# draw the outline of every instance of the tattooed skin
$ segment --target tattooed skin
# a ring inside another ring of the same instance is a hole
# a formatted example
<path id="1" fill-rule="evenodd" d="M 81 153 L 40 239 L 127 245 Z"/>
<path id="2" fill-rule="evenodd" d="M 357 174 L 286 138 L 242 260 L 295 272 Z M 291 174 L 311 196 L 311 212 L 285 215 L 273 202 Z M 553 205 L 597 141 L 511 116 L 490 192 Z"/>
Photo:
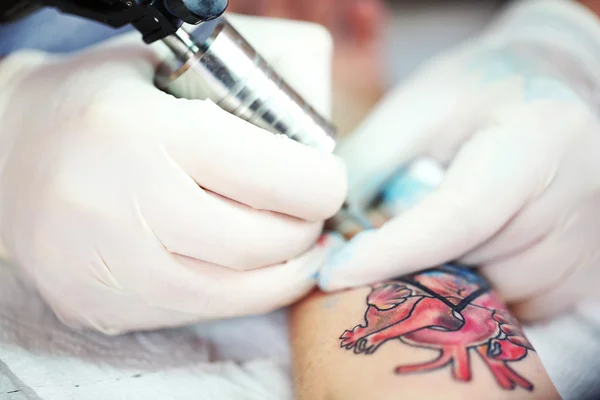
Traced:
<path id="1" fill-rule="evenodd" d="M 340 337 L 341 347 L 359 354 L 373 354 L 385 341 L 397 339 L 408 345 L 439 350 L 439 356 L 434 360 L 420 364 L 396 366 L 395 372 L 401 374 L 428 371 L 450 367 L 453 378 L 459 381 L 470 381 L 472 377 L 470 359 L 470 353 L 476 353 L 481 357 L 501 388 L 511 390 L 519 386 L 529 391 L 533 391 L 533 384 L 509 367 L 509 363 L 524 359 L 533 349 L 515 318 L 511 315 L 482 278 L 468 269 L 449 265 L 373 285 L 368 297 L 364 323 L 344 332 Z"/>

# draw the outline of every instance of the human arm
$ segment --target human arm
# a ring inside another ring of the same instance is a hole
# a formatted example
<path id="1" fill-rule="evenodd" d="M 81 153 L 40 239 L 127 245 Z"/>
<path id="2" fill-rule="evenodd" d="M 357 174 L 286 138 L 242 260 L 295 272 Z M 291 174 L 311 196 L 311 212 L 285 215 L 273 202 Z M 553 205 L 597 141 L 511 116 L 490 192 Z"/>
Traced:
<path id="1" fill-rule="evenodd" d="M 513 399 L 556 399 L 560 398 L 531 345 L 524 335 L 518 323 L 484 281 L 468 270 L 452 266 L 444 266 L 437 269 L 386 281 L 367 287 L 326 294 L 317 292 L 293 307 L 290 319 L 296 393 L 299 400 L 342 399 L 421 399 L 436 398 L 453 399 L 476 398 Z"/>

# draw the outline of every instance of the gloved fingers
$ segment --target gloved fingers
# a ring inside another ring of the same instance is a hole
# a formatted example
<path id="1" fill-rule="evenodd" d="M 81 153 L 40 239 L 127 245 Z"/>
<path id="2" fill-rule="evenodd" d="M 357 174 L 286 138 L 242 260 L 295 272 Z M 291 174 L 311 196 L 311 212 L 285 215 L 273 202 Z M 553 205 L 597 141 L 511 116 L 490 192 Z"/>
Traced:
<path id="1" fill-rule="evenodd" d="M 514 303 L 546 293 L 563 284 L 565 277 L 565 271 L 570 271 L 580 263 L 583 253 L 582 244 L 572 242 L 559 231 L 553 231 L 550 235 L 531 247 L 509 257 L 484 265 L 480 268 L 481 272 L 492 284 L 494 288 L 507 303 Z"/>
<path id="2" fill-rule="evenodd" d="M 301 254 L 311 247 L 322 233 L 323 222 L 310 222 L 270 211 L 256 210 L 208 191 L 205 205 L 207 205 L 206 210 L 212 212 L 211 221 L 215 221 L 214 230 L 208 230 L 213 235 L 205 242 L 200 241 L 195 244 L 202 243 L 203 251 L 194 248 L 193 242 L 194 234 L 187 243 L 179 242 L 173 245 L 173 249 L 181 248 L 183 252 L 175 251 L 176 253 L 200 259 L 241 271 L 259 268 L 284 262 Z M 192 224 L 188 223 L 188 227 L 192 229 Z M 181 213 L 181 217 L 185 219 L 185 215 Z"/>
<path id="3" fill-rule="evenodd" d="M 324 258 L 325 248 L 316 248 L 309 251 L 301 257 L 286 264 L 243 273 L 202 263 L 209 270 L 200 292 L 193 281 L 174 282 L 167 270 L 153 277 L 157 279 L 152 287 L 142 289 L 142 298 L 129 294 L 117 293 L 106 287 L 79 287 L 80 291 L 71 297 L 77 299 L 76 309 L 60 300 L 58 303 L 50 301 L 59 319 L 69 326 L 76 328 L 90 328 L 111 335 L 117 335 L 133 331 L 148 330 L 176 327 L 213 319 L 218 319 L 264 313 L 284 306 L 296 300 L 309 291 L 314 285 L 314 275 Z M 179 269 L 188 267 L 196 269 L 198 262 L 181 257 L 175 257 Z M 195 280 L 202 278 L 198 275 Z"/>
<path id="4" fill-rule="evenodd" d="M 393 277 L 441 264 L 459 257 L 485 241 L 495 233 L 525 205 L 536 182 L 538 168 L 530 162 L 530 154 L 536 149 L 525 141 L 516 140 L 515 136 L 520 134 L 520 129 L 500 126 L 492 126 L 475 134 L 473 138 L 462 147 L 455 160 L 451 165 L 441 186 L 421 202 L 375 231 L 369 231 L 356 237 L 347 248 L 333 257 L 323 268 L 319 284 L 322 289 L 330 291 L 359 285 Z M 522 171 L 520 165 L 530 165 L 529 169 Z"/>
<path id="5" fill-rule="evenodd" d="M 333 215 L 344 201 L 346 190 L 345 167 L 340 159 L 328 153 L 303 145 L 281 136 L 276 136 L 252 125 L 224 111 L 209 101 L 189 101 L 172 99 L 173 103 L 155 128 L 161 136 L 166 153 L 202 187 L 255 209 L 273 211 L 311 221 L 323 220 Z M 193 123 L 193 116 L 203 116 L 197 125 Z"/>
<path id="6" fill-rule="evenodd" d="M 324 27 L 314 23 L 273 18 L 253 17 L 230 14 L 228 18 L 231 23 L 255 49 L 280 75 L 295 90 L 317 110 L 325 116 L 331 116 L 331 69 L 333 46 L 331 35 Z"/>
<path id="7" fill-rule="evenodd" d="M 93 49 L 60 57 L 59 61 L 45 66 L 43 70 L 28 79 L 28 84 L 42 91 L 41 97 L 55 99 L 55 106 L 41 107 L 39 113 L 45 113 L 44 117 L 53 119 L 61 128 L 65 125 L 74 125 L 72 121 L 77 121 L 81 124 L 77 129 L 105 130 L 104 137 L 112 132 L 106 129 L 106 125 L 122 130 L 121 134 L 129 137 L 136 132 L 147 134 L 147 125 L 152 123 L 152 118 L 147 117 L 164 111 L 163 106 L 172 96 L 158 90 L 153 83 L 156 68 L 164 57 L 156 46 L 145 45 L 140 38 L 132 34 L 127 34 L 109 41 Z M 43 93 L 48 81 L 60 79 L 63 84 L 58 92 L 52 85 L 48 93 Z M 70 71 L 65 76 L 65 70 Z"/>
<path id="8" fill-rule="evenodd" d="M 586 202 L 578 204 L 574 212 L 562 217 L 557 217 L 551 231 L 542 241 L 514 256 L 484 265 L 481 270 L 487 276 L 503 298 L 510 302 L 520 302 L 549 293 L 564 285 L 570 285 L 574 287 L 580 298 L 596 291 L 596 285 L 600 276 L 600 270 L 588 267 L 597 264 L 600 257 L 597 244 L 600 239 L 599 218 L 597 211 L 597 199 L 589 198 Z"/>
<path id="9" fill-rule="evenodd" d="M 450 130 L 462 137 L 468 129 L 462 118 L 456 118 L 456 107 L 465 107 L 462 89 L 459 84 L 458 61 L 451 58 L 438 62 L 431 68 L 425 69 L 415 78 L 400 86 L 387 96 L 352 134 L 340 143 L 337 153 L 345 160 L 348 166 L 349 191 L 347 200 L 355 207 L 365 207 L 380 190 L 383 184 L 402 166 L 414 158 L 429 153 L 434 144 L 438 147 L 445 147 Z"/>
<path id="10" fill-rule="evenodd" d="M 128 332 L 159 329 L 186 325 L 198 322 L 198 317 L 194 314 L 188 314 L 167 309 L 151 308 L 142 300 L 127 293 L 117 292 L 111 288 L 95 284 L 69 288 L 69 296 L 65 297 L 63 292 L 60 296 L 44 295 L 45 300 L 51 305 L 54 313 L 61 322 L 74 329 L 91 329 L 107 335 L 120 335 Z"/>
<path id="11" fill-rule="evenodd" d="M 511 308 L 517 317 L 524 321 L 536 321 L 554 318 L 558 315 L 575 307 L 582 302 L 589 299 L 598 299 L 598 291 L 597 286 L 600 279 L 600 269 L 589 266 L 597 266 L 600 261 L 600 255 L 595 245 L 588 243 L 582 246 L 581 241 L 574 240 L 571 247 L 563 249 L 571 255 L 571 263 L 563 269 L 564 273 L 556 284 L 547 290 L 525 298 L 512 304 Z M 556 263 L 554 259 L 547 259 L 545 275 Z M 593 238 L 598 239 L 597 235 Z"/>
<path id="12" fill-rule="evenodd" d="M 548 199 L 549 196 L 541 199 L 533 206 L 527 207 L 520 212 L 504 227 L 494 236 L 477 248 L 460 258 L 459 262 L 469 265 L 480 265 L 492 263 L 512 257 L 533 246 L 537 245 L 544 240 L 552 228 L 552 218 L 556 208 L 555 199 Z"/>
<path id="13" fill-rule="evenodd" d="M 171 161 L 157 156 L 154 164 L 159 166 L 149 174 L 151 180 L 137 190 L 139 196 L 136 201 L 140 213 L 148 227 L 170 252 L 238 270 L 252 269 L 283 262 L 300 254 L 310 247 L 319 236 L 322 226 L 322 222 L 310 222 L 274 212 L 254 209 L 200 188 L 187 174 Z"/>
<path id="14" fill-rule="evenodd" d="M 43 260 L 51 265 L 61 263 L 59 269 L 47 268 L 38 268 L 34 273 L 38 280 L 37 289 L 46 302 L 50 305 L 57 318 L 66 325 L 74 329 L 92 329 L 108 335 L 116 335 L 135 330 L 157 328 L 195 322 L 197 317 L 193 316 L 186 318 L 185 314 L 167 310 L 151 310 L 146 303 L 131 293 L 127 292 L 116 278 L 114 273 L 119 274 L 115 264 L 108 265 L 103 255 L 93 249 L 78 247 L 66 255 L 52 253 L 46 254 Z M 91 254 L 92 256 L 87 265 L 83 260 Z"/>
<path id="15" fill-rule="evenodd" d="M 574 127 L 581 126 L 581 130 L 596 133 L 595 123 L 589 123 L 596 118 L 589 117 L 589 112 L 565 103 L 558 112 L 556 105 L 550 108 L 539 107 L 531 109 L 531 115 L 549 116 L 544 127 L 536 124 L 525 124 L 522 129 L 528 133 L 525 139 L 532 139 L 532 144 L 539 143 L 531 154 L 531 162 L 523 165 L 523 169 L 530 169 L 536 165 L 542 165 L 540 178 L 533 188 L 535 192 L 524 209 L 520 212 L 499 232 L 487 242 L 463 257 L 461 261 L 473 265 L 492 263 L 517 253 L 543 240 L 546 234 L 552 229 L 552 225 L 565 219 L 570 211 L 582 208 L 582 202 L 589 198 L 592 188 L 596 186 L 595 181 L 596 177 L 586 172 L 594 165 L 598 164 L 596 154 L 592 155 L 586 151 L 573 152 L 566 150 L 571 145 L 567 142 L 574 140 L 578 143 L 587 142 L 587 133 L 576 139 L 572 138 L 578 130 L 573 131 Z M 561 117 L 555 121 L 551 116 L 557 113 Z M 590 143 L 590 148 L 595 149 L 595 143 Z M 520 119 L 518 115 L 514 119 Z"/>
<path id="16" fill-rule="evenodd" d="M 314 286 L 316 273 L 328 253 L 329 245 L 317 245 L 299 257 L 282 264 L 249 271 L 241 272 L 220 266 L 169 253 L 151 233 L 147 232 L 147 242 L 142 246 L 130 250 L 125 254 L 103 254 L 103 258 L 119 283 L 124 290 L 138 297 L 151 307 L 195 315 L 198 321 L 216 318 L 225 318 L 267 312 L 286 305 L 302 296 Z"/>
<path id="17" fill-rule="evenodd" d="M 561 278 L 561 284 L 555 286 L 544 292 L 509 305 L 516 317 L 525 322 L 533 322 L 554 319 L 559 315 L 572 309 L 586 300 L 598 300 L 598 294 L 597 286 L 600 279 L 600 270 L 597 268 L 589 268 L 590 264 L 596 266 L 600 261 L 597 252 L 579 252 L 579 259 L 572 264 L 569 269 L 569 273 Z"/>

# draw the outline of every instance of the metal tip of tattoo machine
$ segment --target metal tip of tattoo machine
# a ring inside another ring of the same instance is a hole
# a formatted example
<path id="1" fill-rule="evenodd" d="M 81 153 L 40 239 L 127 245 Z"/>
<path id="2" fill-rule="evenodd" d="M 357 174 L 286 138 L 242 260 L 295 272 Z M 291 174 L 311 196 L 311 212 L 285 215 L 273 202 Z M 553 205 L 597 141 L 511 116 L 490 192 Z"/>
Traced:
<path id="1" fill-rule="evenodd" d="M 300 143 L 330 152 L 335 149 L 336 128 L 292 88 L 282 78 L 255 50 L 229 22 L 226 18 L 220 17 L 191 28 L 182 27 L 173 34 L 162 40 L 171 50 L 171 55 L 158 68 L 155 80 L 157 87 L 177 97 L 192 99 L 209 99 L 225 110 L 257 126 L 276 134 L 284 135 Z"/>
<path id="2" fill-rule="evenodd" d="M 346 202 L 339 211 L 331 219 L 327 221 L 326 229 L 337 232 L 343 235 L 346 239 L 350 239 L 359 233 L 374 228 L 374 227 L 366 215 L 362 211 L 353 209 Z"/>
<path id="3" fill-rule="evenodd" d="M 358 210 L 349 206 L 348 203 L 344 203 L 340 211 L 346 218 L 350 218 L 358 224 L 364 229 L 372 229 L 375 228 L 367 216 L 362 210 Z"/>

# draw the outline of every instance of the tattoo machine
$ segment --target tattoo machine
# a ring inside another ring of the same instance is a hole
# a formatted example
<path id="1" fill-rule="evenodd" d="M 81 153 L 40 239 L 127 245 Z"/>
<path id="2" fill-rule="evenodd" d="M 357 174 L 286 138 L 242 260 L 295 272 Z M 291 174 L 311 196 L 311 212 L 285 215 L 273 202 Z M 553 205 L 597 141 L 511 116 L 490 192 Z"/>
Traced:
<path id="1" fill-rule="evenodd" d="M 141 33 L 144 41 L 148 44 L 161 40 L 171 51 L 157 71 L 155 81 L 157 87 L 177 97 L 192 99 L 209 99 L 225 110 L 253 124 L 277 134 L 281 134 L 309 146 L 332 152 L 336 143 L 335 128 L 288 85 L 232 26 L 222 15 L 228 6 L 228 0 L 40 0 L 40 5 L 54 7 L 64 12 L 100 22 L 116 28 L 131 24 Z M 334 227 L 341 223 L 362 226 L 368 222 L 358 214 L 350 211 L 345 205 L 339 215 L 333 218 Z"/>
<path id="2" fill-rule="evenodd" d="M 141 33 L 144 41 L 149 44 L 161 40 L 171 51 L 157 71 L 155 81 L 157 87 L 177 97 L 192 99 L 209 99 L 228 112 L 276 134 L 282 134 L 304 144 L 332 152 L 335 146 L 335 128 L 292 89 L 230 24 L 222 15 L 228 7 L 228 0 L 37 0 L 41 5 L 52 6 L 64 12 L 100 22 L 116 28 L 131 24 Z"/>

